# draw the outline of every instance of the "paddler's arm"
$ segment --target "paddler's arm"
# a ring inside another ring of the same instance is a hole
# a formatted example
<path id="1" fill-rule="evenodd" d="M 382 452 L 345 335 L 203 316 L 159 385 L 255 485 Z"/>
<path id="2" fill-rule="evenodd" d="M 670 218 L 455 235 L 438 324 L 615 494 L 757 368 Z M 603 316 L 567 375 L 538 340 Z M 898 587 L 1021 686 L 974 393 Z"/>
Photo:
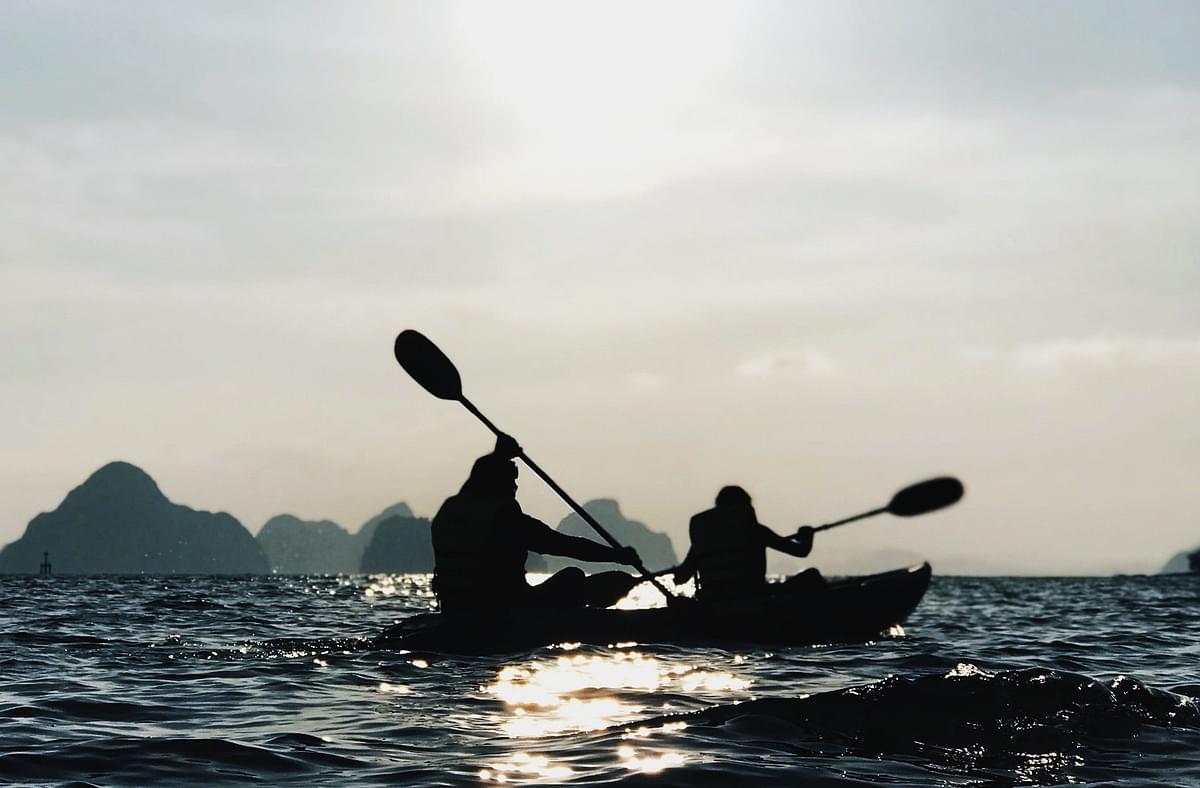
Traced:
<path id="1" fill-rule="evenodd" d="M 546 524 L 523 513 L 520 528 L 526 549 L 539 553 L 574 558 L 578 560 L 593 562 L 611 562 L 629 565 L 638 564 L 638 557 L 633 548 L 626 547 L 619 550 L 585 538 L 566 535 L 556 531 Z"/>
<path id="2" fill-rule="evenodd" d="M 766 526 L 760 524 L 761 533 L 766 546 L 797 557 L 807 557 L 812 551 L 814 532 L 810 526 L 804 526 L 798 529 L 795 535 L 789 538 L 782 537 Z"/>
<path id="3" fill-rule="evenodd" d="M 676 585 L 680 585 L 689 581 L 696 573 L 695 560 L 690 547 L 688 553 L 680 564 L 676 568 L 673 576 L 673 580 Z"/>

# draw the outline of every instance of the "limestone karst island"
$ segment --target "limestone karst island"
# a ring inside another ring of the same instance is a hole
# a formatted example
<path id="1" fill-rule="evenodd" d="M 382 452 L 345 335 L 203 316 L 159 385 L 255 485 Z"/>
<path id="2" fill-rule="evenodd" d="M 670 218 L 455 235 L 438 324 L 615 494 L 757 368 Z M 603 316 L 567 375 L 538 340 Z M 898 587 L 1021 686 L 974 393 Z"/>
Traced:
<path id="1" fill-rule="evenodd" d="M 308 521 L 286 513 L 271 517 L 254 535 L 230 513 L 198 511 L 169 499 L 150 475 L 133 464 L 118 461 L 105 465 L 69 493 L 55 509 L 35 516 L 19 539 L 0 550 L 0 574 L 38 574 L 48 553 L 56 574 L 240 575 L 249 574 L 327 574 L 432 572 L 433 560 L 429 518 L 416 516 L 405 502 L 390 505 L 352 532 L 329 520 Z M 652 571 L 678 563 L 670 538 L 624 516 L 615 500 L 599 499 L 586 503 L 584 508 L 625 543 L 634 546 Z M 587 526 L 574 513 L 558 524 L 558 530 L 573 535 L 587 535 Z M 551 567 L 538 554 L 531 554 L 527 569 L 535 572 L 559 569 L 568 562 L 557 558 Z"/>

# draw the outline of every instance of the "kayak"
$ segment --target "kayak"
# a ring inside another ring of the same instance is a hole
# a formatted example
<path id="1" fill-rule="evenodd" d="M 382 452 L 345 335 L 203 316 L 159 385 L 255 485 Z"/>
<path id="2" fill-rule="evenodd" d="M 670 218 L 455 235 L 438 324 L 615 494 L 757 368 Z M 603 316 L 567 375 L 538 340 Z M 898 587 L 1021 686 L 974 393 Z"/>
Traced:
<path id="1" fill-rule="evenodd" d="M 776 593 L 745 599 L 716 602 L 685 600 L 668 607 L 630 610 L 589 608 L 515 613 L 508 615 L 452 615 L 429 613 L 413 616 L 384 631 L 374 642 L 380 648 L 463 654 L 494 654 L 515 653 L 557 643 L 573 642 L 603 645 L 629 642 L 704 645 L 735 643 L 774 645 L 804 645 L 871 640 L 904 621 L 921 600 L 930 582 L 931 566 L 925 563 L 879 574 L 830 580 L 821 588 L 793 593 Z"/>

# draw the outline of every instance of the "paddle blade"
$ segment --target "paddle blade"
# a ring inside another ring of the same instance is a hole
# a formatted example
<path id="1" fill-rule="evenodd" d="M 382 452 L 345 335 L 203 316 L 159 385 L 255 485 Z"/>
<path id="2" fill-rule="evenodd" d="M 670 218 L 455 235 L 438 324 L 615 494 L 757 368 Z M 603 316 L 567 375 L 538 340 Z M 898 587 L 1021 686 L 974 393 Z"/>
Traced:
<path id="1" fill-rule="evenodd" d="M 462 400 L 462 387 L 460 375 L 450 359 L 430 340 L 418 331 L 409 329 L 401 332 L 397 337 L 394 344 L 394 354 L 396 359 L 406 372 L 424 388 L 436 397 L 447 400 Z"/>
<path id="2" fill-rule="evenodd" d="M 904 517 L 909 517 L 930 512 L 949 506 L 960 500 L 964 492 L 963 484 L 954 477 L 939 477 L 912 485 L 898 492 L 892 499 L 887 508 L 888 513 Z"/>

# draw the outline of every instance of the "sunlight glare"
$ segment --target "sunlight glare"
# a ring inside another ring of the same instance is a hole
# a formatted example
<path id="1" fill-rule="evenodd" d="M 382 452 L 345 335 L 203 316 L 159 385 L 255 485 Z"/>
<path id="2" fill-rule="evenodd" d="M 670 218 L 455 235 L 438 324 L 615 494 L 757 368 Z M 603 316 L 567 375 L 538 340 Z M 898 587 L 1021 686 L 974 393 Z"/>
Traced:
<path id="1" fill-rule="evenodd" d="M 540 121 L 582 126 L 578 111 L 616 103 L 626 105 L 625 117 L 607 119 L 606 130 L 618 123 L 633 121 L 634 110 L 654 110 L 660 102 L 681 92 L 694 93 L 701 87 L 696 78 L 720 70 L 738 40 L 733 26 L 740 12 L 728 5 L 694 0 L 665 0 L 626 6 L 637 15 L 625 14 L 618 3 L 561 3 L 554 0 L 518 0 L 503 4 L 481 3 L 464 10 L 456 19 L 456 32 L 464 54 L 486 67 L 487 87 L 493 97 L 511 103 L 525 112 L 538 113 Z"/>
<path id="2" fill-rule="evenodd" d="M 701 687 L 709 691 L 739 691 L 748 688 L 751 682 L 747 679 L 739 678 L 728 672 L 693 672 L 681 678 L 680 683 L 684 691 L 690 693 Z"/>
<path id="3" fill-rule="evenodd" d="M 617 754 L 623 765 L 628 769 L 645 773 L 657 773 L 666 769 L 682 765 L 686 759 L 682 753 L 673 751 L 654 756 L 638 756 L 637 751 L 630 745 L 621 745 L 618 749 Z"/>
<path id="4" fill-rule="evenodd" d="M 670 732 L 681 731 L 687 728 L 687 723 L 680 721 L 673 721 L 654 728 L 646 726 L 642 726 L 629 730 L 624 734 L 624 738 L 644 738 L 656 732 Z"/>
<path id="5" fill-rule="evenodd" d="M 500 725 L 506 735 L 516 738 L 542 736 L 554 733 L 590 731 L 633 720 L 648 708 L 646 699 L 631 700 L 620 693 L 631 693 L 635 696 L 671 688 L 690 693 L 698 691 L 724 697 L 744 692 L 752 682 L 727 671 L 709 670 L 678 664 L 672 665 L 634 651 L 591 655 L 579 654 L 504 666 L 493 684 L 481 687 L 482 691 L 500 700 L 511 713 Z"/>
<path id="6" fill-rule="evenodd" d="M 512 755 L 509 761 L 492 764 L 491 769 L 481 769 L 478 774 L 481 781 L 488 782 L 507 783 L 510 778 L 541 779 L 561 780 L 571 776 L 574 772 L 569 766 L 552 764 L 549 758 L 543 755 L 531 755 L 522 751 Z"/>
<path id="7" fill-rule="evenodd" d="M 612 607 L 622 610 L 649 609 L 648 608 L 662 607 L 666 605 L 666 599 L 662 593 L 650 583 L 644 582 L 636 586 Z"/>
<path id="8" fill-rule="evenodd" d="M 475 167 L 473 182 L 463 195 L 476 197 L 489 192 L 546 194 L 564 186 L 600 194 L 647 188 L 667 171 L 699 158 L 712 162 L 715 142 L 698 133 L 688 116 L 724 77 L 743 40 L 738 32 L 746 13 L 739 5 L 668 0 L 651 3 L 562 3 L 551 0 L 520 0 L 516 2 L 471 4 L 456 15 L 455 34 L 463 62 L 470 70 L 472 87 L 482 93 L 479 99 L 507 120 L 500 142 L 505 153 Z M 692 135 L 680 135 L 681 124 L 692 128 Z"/>

